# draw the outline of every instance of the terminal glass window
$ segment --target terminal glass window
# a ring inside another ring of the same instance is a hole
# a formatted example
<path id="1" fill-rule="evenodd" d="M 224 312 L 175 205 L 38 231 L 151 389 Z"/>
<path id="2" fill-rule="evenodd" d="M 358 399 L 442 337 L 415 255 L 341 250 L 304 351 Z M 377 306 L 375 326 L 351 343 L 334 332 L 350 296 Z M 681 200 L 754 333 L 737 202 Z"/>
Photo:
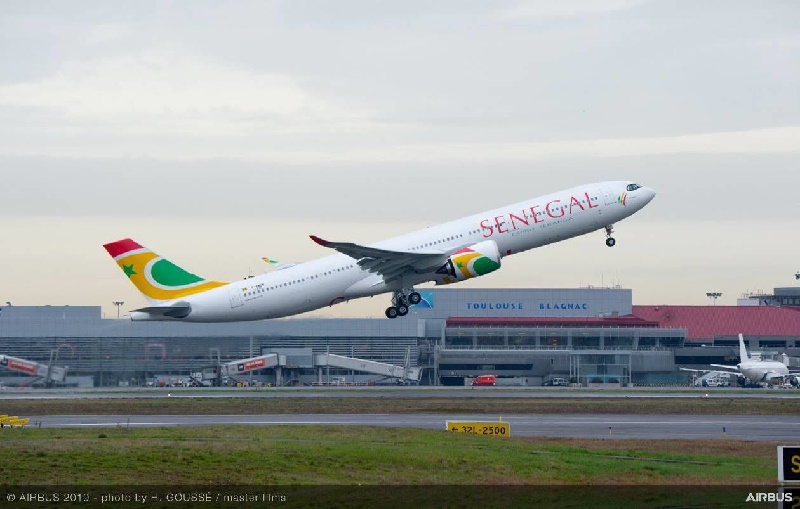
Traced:
<path id="1" fill-rule="evenodd" d="M 578 335 L 573 337 L 573 348 L 578 349 L 595 349 L 600 347 L 600 337 L 596 336 L 588 336 Z"/>
<path id="2" fill-rule="evenodd" d="M 564 347 L 568 346 L 568 338 L 566 334 L 548 333 L 542 337 L 542 345 L 550 347 Z"/>
<path id="3" fill-rule="evenodd" d="M 632 348 L 633 342 L 633 337 L 628 337 L 616 335 L 611 335 L 606 337 L 604 343 L 605 347 L 610 348 L 622 348 L 627 349 Z"/>
<path id="4" fill-rule="evenodd" d="M 787 340 L 759 340 L 759 348 L 787 348 Z"/>
<path id="5" fill-rule="evenodd" d="M 445 343 L 446 346 L 473 346 L 473 338 L 472 333 L 461 332 L 457 334 L 449 334 L 446 336 Z"/>
<path id="6" fill-rule="evenodd" d="M 652 348 L 656 346 L 657 342 L 657 338 L 649 337 L 640 337 L 639 342 L 638 344 L 640 348 Z"/>
<path id="7" fill-rule="evenodd" d="M 681 346 L 682 338 L 678 337 L 661 337 L 661 346 L 666 347 L 677 347 Z"/>
<path id="8" fill-rule="evenodd" d="M 478 336 L 477 340 L 477 344 L 479 347 L 486 346 L 504 346 L 504 338 L 502 333 L 490 333 L 488 334 L 483 334 Z"/>
<path id="9" fill-rule="evenodd" d="M 524 333 L 524 332 L 516 334 L 510 331 L 508 340 L 509 346 L 536 346 L 536 338 L 534 333 Z"/>

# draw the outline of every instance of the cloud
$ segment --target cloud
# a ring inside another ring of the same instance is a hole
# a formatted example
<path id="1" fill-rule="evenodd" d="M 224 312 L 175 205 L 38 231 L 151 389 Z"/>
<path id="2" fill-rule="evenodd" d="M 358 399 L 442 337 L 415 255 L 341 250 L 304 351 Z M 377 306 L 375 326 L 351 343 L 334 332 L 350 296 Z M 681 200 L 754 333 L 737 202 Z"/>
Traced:
<path id="1" fill-rule="evenodd" d="M 176 52 L 158 51 L 138 55 L 66 62 L 54 76 L 35 82 L 0 86 L 0 106 L 33 109 L 48 116 L 51 123 L 91 132 L 100 123 L 105 131 L 110 128 L 127 133 L 174 133 L 213 136 L 241 134 L 257 122 L 264 128 L 313 129 L 315 125 L 333 122 L 361 122 L 367 114 L 354 108 L 342 106 L 309 93 L 294 78 L 284 75 L 241 70 L 212 60 Z M 120 35 L 116 27 L 102 27 L 87 36 L 91 41 Z"/>
<path id="2" fill-rule="evenodd" d="M 478 162 L 539 161 L 558 158 L 591 157 L 618 157 L 686 153 L 710 154 L 800 152 L 800 127 L 783 127 L 731 132 L 723 132 L 661 137 L 555 141 L 551 142 L 406 145 L 380 148 L 375 150 L 350 153 L 330 153 L 326 155 L 328 160 L 398 162 Z"/>
<path id="3" fill-rule="evenodd" d="M 646 0 L 525 0 L 499 12 L 499 17 L 509 19 L 543 19 L 572 17 L 601 14 L 611 12 L 628 10 L 642 3 Z"/>
<path id="4" fill-rule="evenodd" d="M 101 45 L 134 37 L 136 35 L 132 28 L 126 25 L 118 23 L 103 23 L 92 26 L 85 34 L 85 43 L 92 45 Z"/>
<path id="5" fill-rule="evenodd" d="M 77 143 L 66 138 L 57 140 L 45 147 L 40 144 L 28 147 L 6 141 L 6 146 L 0 145 L 0 156 L 41 156 L 76 158 L 115 158 L 143 154 L 150 159 L 169 161 L 194 161 L 218 159 L 286 165 L 312 165 L 400 163 L 463 164 L 520 163 L 582 158 L 604 158 L 680 154 L 746 154 L 797 153 L 800 149 L 800 125 L 739 131 L 705 133 L 675 136 L 611 138 L 538 142 L 402 143 L 400 135 L 385 140 L 378 136 L 346 136 L 340 144 L 322 140 L 317 144 L 313 138 L 304 139 L 282 136 L 264 137 L 262 132 L 246 134 L 234 139 L 207 140 L 205 129 L 212 130 L 216 124 L 224 130 L 224 116 L 222 121 L 207 118 L 208 125 L 201 131 L 183 133 L 198 136 L 164 140 L 155 139 L 165 124 L 151 126 L 154 139 L 127 139 L 118 132 L 114 143 L 98 143 L 87 140 Z"/>

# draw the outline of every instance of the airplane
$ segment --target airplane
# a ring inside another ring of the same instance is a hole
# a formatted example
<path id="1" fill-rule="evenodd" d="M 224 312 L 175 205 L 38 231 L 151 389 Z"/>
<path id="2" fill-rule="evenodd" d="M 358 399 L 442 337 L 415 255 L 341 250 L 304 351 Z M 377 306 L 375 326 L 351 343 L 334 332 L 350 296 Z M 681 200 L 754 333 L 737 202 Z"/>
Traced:
<path id="1" fill-rule="evenodd" d="M 146 307 L 130 311 L 130 318 L 135 321 L 223 322 L 260 320 L 290 316 L 354 299 L 391 292 L 391 305 L 384 312 L 391 319 L 408 314 L 410 305 L 419 304 L 421 297 L 414 287 L 422 283 L 450 284 L 486 275 L 499 269 L 504 257 L 599 230 L 605 232 L 607 246 L 614 247 L 613 225 L 646 207 L 656 194 L 653 190 L 630 181 L 608 181 L 583 185 L 452 221 L 366 246 L 348 242 L 331 242 L 311 234 L 312 241 L 339 253 L 230 283 L 205 279 L 181 268 L 131 239 L 125 239 L 105 244 L 105 249 L 150 304 Z"/>
<path id="2" fill-rule="evenodd" d="M 759 384 L 763 383 L 770 384 L 787 380 L 788 378 L 800 373 L 790 371 L 786 364 L 778 361 L 766 361 L 754 358 L 749 355 L 745 346 L 742 334 L 740 332 L 739 340 L 740 363 L 735 366 L 715 364 L 710 364 L 711 367 L 718 368 L 722 368 L 715 370 L 697 370 L 686 368 L 680 368 L 684 371 L 707 372 L 714 372 L 728 374 L 734 374 L 747 380 L 753 384 Z"/>

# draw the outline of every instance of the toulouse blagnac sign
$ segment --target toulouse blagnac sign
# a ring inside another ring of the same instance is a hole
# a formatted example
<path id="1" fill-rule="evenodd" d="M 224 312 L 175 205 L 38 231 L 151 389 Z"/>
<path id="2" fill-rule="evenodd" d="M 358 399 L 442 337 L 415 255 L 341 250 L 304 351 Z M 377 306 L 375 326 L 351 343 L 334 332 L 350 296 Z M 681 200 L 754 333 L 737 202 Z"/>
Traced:
<path id="1" fill-rule="evenodd" d="M 511 302 L 495 301 L 493 302 L 470 302 L 466 303 L 466 310 L 526 310 L 523 302 Z M 584 302 L 539 302 L 538 306 L 534 303 L 533 308 L 540 310 L 588 310 L 588 304 Z"/>

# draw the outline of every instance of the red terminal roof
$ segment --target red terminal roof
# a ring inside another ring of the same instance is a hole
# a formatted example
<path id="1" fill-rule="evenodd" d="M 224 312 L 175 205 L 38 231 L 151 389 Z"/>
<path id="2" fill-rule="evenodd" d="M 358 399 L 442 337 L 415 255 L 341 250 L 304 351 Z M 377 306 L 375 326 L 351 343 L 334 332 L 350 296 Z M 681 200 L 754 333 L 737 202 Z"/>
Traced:
<path id="1" fill-rule="evenodd" d="M 711 339 L 717 336 L 737 336 L 740 332 L 745 336 L 800 336 L 800 307 L 788 306 L 697 306 L 662 305 L 633 305 L 633 314 L 644 320 L 658 322 L 662 328 L 687 328 L 687 340 Z"/>
<path id="2" fill-rule="evenodd" d="M 447 319 L 446 326 L 497 326 L 540 327 L 552 326 L 563 327 L 659 327 L 659 321 L 649 321 L 633 315 L 610 317 L 451 317 Z"/>

